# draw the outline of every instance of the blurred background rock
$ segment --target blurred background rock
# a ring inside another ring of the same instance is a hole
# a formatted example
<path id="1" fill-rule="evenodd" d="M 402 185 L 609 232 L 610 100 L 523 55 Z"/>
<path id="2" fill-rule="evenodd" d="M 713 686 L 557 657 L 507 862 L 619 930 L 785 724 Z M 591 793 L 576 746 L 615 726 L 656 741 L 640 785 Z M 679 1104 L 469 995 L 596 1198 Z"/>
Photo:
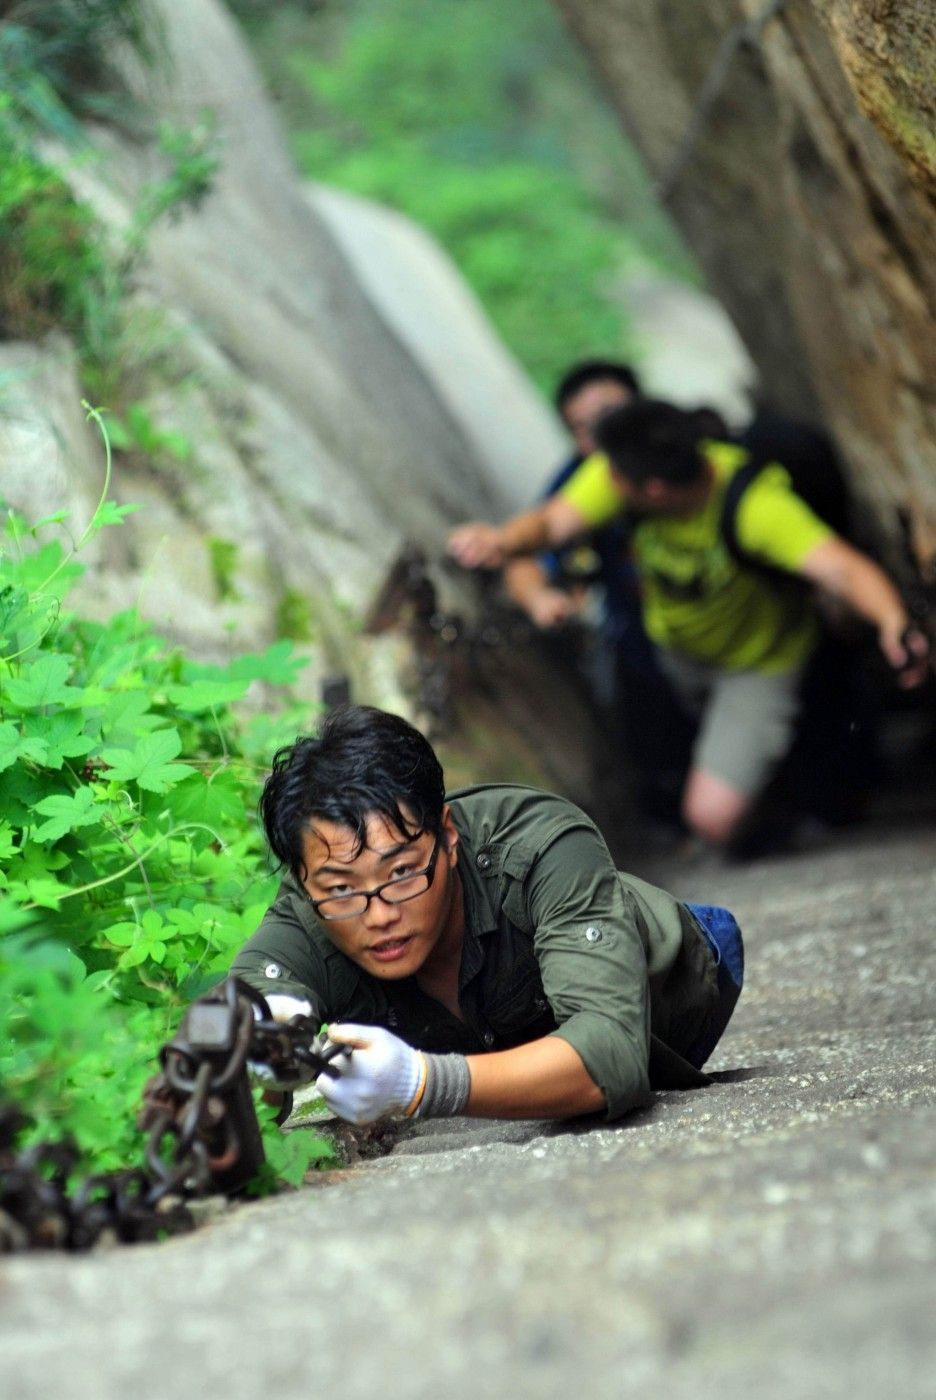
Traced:
<path id="1" fill-rule="evenodd" d="M 79 522 L 90 514 L 101 475 L 100 445 L 82 421 L 81 396 L 110 409 L 118 499 L 146 507 L 95 542 L 83 605 L 100 618 L 132 599 L 175 641 L 210 659 L 289 637 L 309 658 L 303 693 L 316 700 L 327 677 L 346 676 L 353 696 L 432 716 L 431 688 L 456 687 L 463 700 L 449 708 L 457 772 L 540 778 L 589 795 L 596 729 L 576 682 L 523 636 L 414 657 L 411 621 L 366 638 L 361 623 L 408 541 L 428 557 L 438 612 L 470 621 L 446 636 L 484 637 L 488 599 L 435 565 L 448 525 L 462 518 L 498 516 L 530 499 L 564 448 L 546 393 L 567 363 L 587 353 L 634 360 L 651 389 L 685 403 L 707 400 L 740 425 L 755 393 L 789 412 L 823 418 L 842 448 L 857 491 L 875 516 L 899 577 L 931 590 L 936 492 L 931 426 L 932 162 L 920 65 L 906 39 L 913 21 L 925 42 L 933 23 L 917 5 L 860 20 L 867 6 L 709 2 L 687 15 L 655 1 L 434 4 L 425 0 L 259 3 L 47 0 L 25 7 L 8 0 L 0 6 L 5 169 L 0 309 L 0 459 L 4 501 L 32 519 L 67 506 Z M 487 744 L 470 738 L 470 715 L 486 729 Z"/>

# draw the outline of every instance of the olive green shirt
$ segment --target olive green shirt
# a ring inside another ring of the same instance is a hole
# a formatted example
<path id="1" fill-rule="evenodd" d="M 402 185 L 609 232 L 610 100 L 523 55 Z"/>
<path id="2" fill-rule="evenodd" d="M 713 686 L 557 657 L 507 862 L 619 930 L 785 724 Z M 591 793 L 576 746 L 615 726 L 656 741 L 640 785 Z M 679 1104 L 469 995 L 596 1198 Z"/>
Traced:
<path id="1" fill-rule="evenodd" d="M 686 1087 L 708 1081 L 683 1058 L 719 1007 L 715 960 L 692 915 L 672 895 L 617 870 L 598 828 L 578 807 L 558 796 L 515 785 L 488 785 L 460 790 L 448 797 L 460 838 L 457 867 L 463 888 L 466 918 L 459 984 L 461 1020 L 418 987 L 415 978 L 384 980 L 367 974 L 335 947 L 297 882 L 287 876 L 258 930 L 236 957 L 232 971 L 260 990 L 307 997 L 323 1022 L 345 1021 L 386 1027 L 425 1051 L 470 1054 L 511 1048 L 553 1033 L 572 1044 L 607 1100 L 607 1116 L 613 1119 L 646 1102 L 651 1088 Z"/>

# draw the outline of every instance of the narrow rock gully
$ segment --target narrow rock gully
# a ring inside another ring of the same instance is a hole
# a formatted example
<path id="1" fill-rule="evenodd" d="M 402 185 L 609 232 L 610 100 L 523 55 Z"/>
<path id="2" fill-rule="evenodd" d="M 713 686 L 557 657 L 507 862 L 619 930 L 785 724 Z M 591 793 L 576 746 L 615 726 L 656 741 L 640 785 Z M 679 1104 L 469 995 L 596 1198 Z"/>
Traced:
<path id="1" fill-rule="evenodd" d="M 936 1038 L 933 986 L 936 879 L 932 806 L 909 800 L 884 805 L 866 824 L 804 851 L 738 867 L 645 866 L 641 871 L 687 897 L 731 905 L 745 930 L 748 964 L 746 992 L 714 1060 L 711 1088 L 659 1095 L 651 1108 L 615 1125 L 439 1121 L 408 1128 L 389 1155 L 328 1175 L 292 1194 L 237 1208 L 190 1237 L 77 1257 L 16 1256 L 0 1272 L 0 1394 L 7 1400 L 63 1395 L 70 1400 L 160 1400 L 170 1396 L 375 1397 L 630 1397 L 666 1393 L 668 1400 L 923 1397 L 936 1396 Z"/>

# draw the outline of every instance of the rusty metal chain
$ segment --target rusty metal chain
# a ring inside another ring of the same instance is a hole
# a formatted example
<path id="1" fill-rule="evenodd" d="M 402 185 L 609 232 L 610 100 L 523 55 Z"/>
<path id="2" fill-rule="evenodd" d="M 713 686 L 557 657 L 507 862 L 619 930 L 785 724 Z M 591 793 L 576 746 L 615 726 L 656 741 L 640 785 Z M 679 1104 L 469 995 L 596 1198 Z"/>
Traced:
<path id="1" fill-rule="evenodd" d="M 670 201 L 688 164 L 692 158 L 703 132 L 722 93 L 737 56 L 744 51 L 756 50 L 761 45 L 763 32 L 771 20 L 778 16 L 785 6 L 786 0 L 766 0 L 760 11 L 752 17 L 747 16 L 727 31 L 720 43 L 693 105 L 688 122 L 669 162 L 655 182 L 655 191 L 660 201 L 666 203 Z"/>
<path id="2" fill-rule="evenodd" d="M 80 1157 L 75 1142 L 41 1143 L 16 1153 L 15 1142 L 29 1120 L 16 1106 L 0 1105 L 0 1254 L 33 1248 L 85 1250 L 103 1238 L 124 1243 L 148 1241 L 193 1229 L 196 1221 L 185 1202 L 209 1192 L 234 1195 L 244 1190 L 263 1165 L 264 1153 L 248 1070 L 250 1065 L 264 1066 L 272 1087 L 306 1082 L 322 1072 L 337 1073 L 331 1062 L 347 1048 L 323 1044 L 309 1017 L 296 1017 L 286 1025 L 273 1021 L 263 996 L 232 976 L 187 1009 L 177 1033 L 160 1051 L 161 1072 L 147 1083 L 138 1125 L 145 1133 L 144 1166 L 92 1175 L 69 1187 Z"/>
<path id="3" fill-rule="evenodd" d="M 448 557 L 430 560 L 422 546 L 409 541 L 398 555 L 365 620 L 365 630 L 372 635 L 400 628 L 411 641 L 416 703 L 431 734 L 445 735 L 455 727 L 458 676 L 466 672 L 476 675 L 482 656 L 515 651 L 530 644 L 539 634 L 534 624 L 514 604 L 502 600 L 497 576 L 480 571 L 473 575 L 470 586 L 477 600 L 474 619 L 441 607 L 438 583 L 447 572 L 458 576 L 464 589 L 467 585 L 465 572 Z M 563 637 L 577 639 L 584 635 L 580 625 L 572 621 L 561 629 Z"/>

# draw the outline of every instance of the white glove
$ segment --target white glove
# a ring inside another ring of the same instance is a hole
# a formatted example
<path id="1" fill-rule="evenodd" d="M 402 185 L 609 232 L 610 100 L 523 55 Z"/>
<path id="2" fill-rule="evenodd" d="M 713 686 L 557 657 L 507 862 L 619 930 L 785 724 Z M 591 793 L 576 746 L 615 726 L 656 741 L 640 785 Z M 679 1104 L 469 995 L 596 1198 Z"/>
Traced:
<path id="1" fill-rule="evenodd" d="M 340 1056 L 331 1062 L 337 1074 L 320 1073 L 315 1086 L 335 1114 L 354 1124 L 367 1124 L 387 1114 L 402 1113 L 414 1110 L 425 1084 L 427 1070 L 424 1056 L 384 1028 L 343 1023 L 329 1027 L 328 1037 L 331 1042 L 353 1046 L 353 1053 L 348 1057 Z"/>
<path id="2" fill-rule="evenodd" d="M 273 994 L 265 997 L 272 1019 L 280 1023 L 288 1023 L 295 1015 L 311 1015 L 311 1002 L 304 998 L 299 998 L 286 994 Z"/>

